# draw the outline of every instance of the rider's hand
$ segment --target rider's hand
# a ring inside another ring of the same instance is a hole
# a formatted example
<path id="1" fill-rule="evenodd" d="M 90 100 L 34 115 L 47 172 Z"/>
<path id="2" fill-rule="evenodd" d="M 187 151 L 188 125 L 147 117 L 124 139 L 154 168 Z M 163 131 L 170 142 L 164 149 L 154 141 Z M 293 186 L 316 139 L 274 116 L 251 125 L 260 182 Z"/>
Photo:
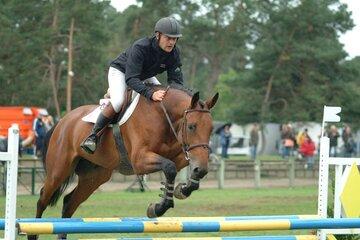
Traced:
<path id="1" fill-rule="evenodd" d="M 154 92 L 152 96 L 152 100 L 155 101 L 162 101 L 165 96 L 166 91 L 164 90 L 159 90 L 155 92 Z"/>

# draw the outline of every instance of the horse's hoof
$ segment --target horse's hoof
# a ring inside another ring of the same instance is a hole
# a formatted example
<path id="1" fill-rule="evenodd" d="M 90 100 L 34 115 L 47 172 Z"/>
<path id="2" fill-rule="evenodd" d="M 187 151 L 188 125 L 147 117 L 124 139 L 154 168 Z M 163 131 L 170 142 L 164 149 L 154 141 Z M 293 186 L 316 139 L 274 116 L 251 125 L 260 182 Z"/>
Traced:
<path id="1" fill-rule="evenodd" d="M 67 234 L 59 234 L 57 239 L 60 240 L 66 240 L 67 238 Z"/>
<path id="2" fill-rule="evenodd" d="M 174 191 L 174 197 L 176 197 L 178 199 L 185 199 L 188 197 L 182 193 L 182 187 L 186 184 L 182 183 L 179 183 L 176 187 Z"/>
<path id="3" fill-rule="evenodd" d="M 28 240 L 37 240 L 38 239 L 38 235 L 28 235 L 27 239 L 28 237 Z"/>
<path id="4" fill-rule="evenodd" d="M 147 216 L 150 218 L 154 218 L 159 217 L 156 215 L 155 208 L 156 204 L 152 203 L 150 203 L 147 210 Z"/>

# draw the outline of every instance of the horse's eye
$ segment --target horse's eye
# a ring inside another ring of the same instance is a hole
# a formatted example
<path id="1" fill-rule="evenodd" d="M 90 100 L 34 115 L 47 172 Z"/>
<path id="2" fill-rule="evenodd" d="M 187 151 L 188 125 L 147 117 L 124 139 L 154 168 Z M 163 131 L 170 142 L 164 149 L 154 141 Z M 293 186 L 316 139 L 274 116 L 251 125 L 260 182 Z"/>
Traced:
<path id="1" fill-rule="evenodd" d="M 194 124 L 189 124 L 188 126 L 188 130 L 194 132 L 196 129 L 196 125 Z"/>

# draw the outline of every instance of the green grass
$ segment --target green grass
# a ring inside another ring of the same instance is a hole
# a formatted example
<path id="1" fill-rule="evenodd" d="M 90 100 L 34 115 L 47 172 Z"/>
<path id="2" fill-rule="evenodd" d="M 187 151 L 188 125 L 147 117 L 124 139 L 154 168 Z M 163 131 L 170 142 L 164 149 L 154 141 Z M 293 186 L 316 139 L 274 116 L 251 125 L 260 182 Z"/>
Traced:
<path id="1" fill-rule="evenodd" d="M 295 188 L 273 188 L 251 189 L 231 189 L 221 190 L 213 189 L 196 191 L 188 200 L 175 200 L 175 208 L 167 211 L 166 216 L 233 216 L 260 215 L 307 214 L 316 214 L 317 204 L 317 187 L 297 187 Z M 146 211 L 148 204 L 159 200 L 159 191 L 154 191 L 143 193 L 131 193 L 122 191 L 118 192 L 97 193 L 93 195 L 79 208 L 74 217 L 124 217 L 128 216 L 137 217 L 142 217 L 146 215 Z M 93 238 L 100 237 L 104 238 L 127 237 L 138 237 L 151 236 L 155 237 L 208 236 L 220 236 L 255 235 L 256 233 L 233 233 L 198 233 L 172 234 L 168 233 L 158 234 L 83 234 L 69 235 L 68 239 L 89 238 Z M 17 218 L 34 217 L 38 196 L 19 196 L 17 204 Z M 42 217 L 60 217 L 62 198 L 56 207 L 47 209 Z M 298 231 L 294 232 L 286 231 L 266 231 L 258 234 L 307 234 L 307 231 Z M 1 196 L 0 200 L 1 212 L 4 212 L 5 198 Z M 54 239 L 55 237 L 51 235 L 44 235 L 40 239 Z M 19 237 L 19 239 L 25 239 L 25 237 Z"/>
<path id="2" fill-rule="evenodd" d="M 279 155 L 258 155 L 257 158 L 261 161 L 266 161 L 271 160 L 269 161 L 279 160 L 279 161 L 283 160 L 281 156 Z M 238 155 L 230 155 L 229 158 L 231 160 L 251 160 L 250 156 Z"/>

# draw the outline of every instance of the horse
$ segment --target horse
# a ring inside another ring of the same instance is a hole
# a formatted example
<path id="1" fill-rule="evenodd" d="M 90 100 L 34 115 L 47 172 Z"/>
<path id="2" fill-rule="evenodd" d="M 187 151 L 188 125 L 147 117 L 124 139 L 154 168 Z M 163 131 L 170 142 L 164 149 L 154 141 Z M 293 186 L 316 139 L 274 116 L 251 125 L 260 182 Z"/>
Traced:
<path id="1" fill-rule="evenodd" d="M 137 106 L 131 116 L 120 128 L 126 150 L 133 170 L 130 174 L 142 175 L 162 171 L 166 177 L 165 187 L 161 189 L 164 193 L 160 202 L 148 204 L 147 216 L 152 218 L 161 216 L 170 208 L 174 207 L 173 195 L 179 199 L 186 199 L 193 191 L 198 189 L 200 180 L 207 174 L 209 155 L 209 140 L 213 128 L 210 110 L 218 100 L 218 93 L 205 101 L 199 100 L 199 91 L 194 94 L 181 87 L 169 86 L 162 102 L 154 102 L 141 96 Z M 64 192 L 71 178 L 75 173 L 78 177 L 77 186 L 63 198 L 62 218 L 70 218 L 81 204 L 101 185 L 109 180 L 114 170 L 118 168 L 121 160 L 120 155 L 116 148 L 115 142 L 111 128 L 104 129 L 98 144 L 98 148 L 94 154 L 89 154 L 82 150 L 80 145 L 92 128 L 92 124 L 81 120 L 85 116 L 95 109 L 96 105 L 87 105 L 76 108 L 65 115 L 46 135 L 43 161 L 46 174 L 37 205 L 36 218 L 41 218 L 44 211 L 49 205 L 53 207 Z M 190 175 L 186 183 L 179 183 L 174 190 L 175 179 L 177 172 L 190 164 Z M 152 86 L 153 90 L 165 89 L 165 86 Z M 37 235 L 29 235 L 27 239 L 37 239 Z M 61 239 L 66 239 L 66 234 L 57 236 Z"/>

